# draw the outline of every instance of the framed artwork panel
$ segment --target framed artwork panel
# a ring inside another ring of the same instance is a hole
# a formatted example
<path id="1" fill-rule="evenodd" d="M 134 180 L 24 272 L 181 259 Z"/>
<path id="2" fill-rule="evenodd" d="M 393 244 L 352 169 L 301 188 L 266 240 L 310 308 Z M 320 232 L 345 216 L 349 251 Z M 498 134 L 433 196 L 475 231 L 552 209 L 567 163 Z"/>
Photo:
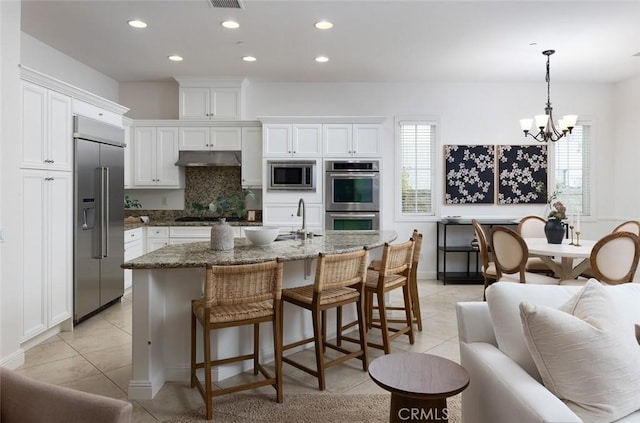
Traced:
<path id="1" fill-rule="evenodd" d="M 445 169 L 445 204 L 493 204 L 495 196 L 495 145 L 444 145 Z"/>
<path id="2" fill-rule="evenodd" d="M 498 145 L 497 150 L 498 188 L 498 204 L 545 204 L 547 195 L 548 165 L 547 145 Z"/>

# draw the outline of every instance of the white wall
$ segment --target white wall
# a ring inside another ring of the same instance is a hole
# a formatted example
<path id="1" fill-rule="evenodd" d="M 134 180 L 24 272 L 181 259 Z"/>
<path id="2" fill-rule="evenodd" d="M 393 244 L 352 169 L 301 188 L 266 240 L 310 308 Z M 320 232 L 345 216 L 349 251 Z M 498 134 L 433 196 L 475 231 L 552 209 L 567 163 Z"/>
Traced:
<path id="1" fill-rule="evenodd" d="M 21 52 L 20 63 L 35 70 L 115 102 L 119 103 L 119 82 L 113 79 L 68 56 L 25 33 L 21 33 Z"/>
<path id="2" fill-rule="evenodd" d="M 149 81 L 145 82 L 120 82 L 119 103 L 130 109 L 126 116 L 133 119 L 178 119 L 179 115 L 179 84 L 175 81 Z"/>
<path id="3" fill-rule="evenodd" d="M 21 150 L 21 105 L 19 70 L 20 56 L 20 1 L 0 1 L 0 92 L 2 100 L 0 120 L 0 225 L 4 230 L 4 243 L 0 245 L 0 364 L 9 367 L 19 366 L 24 360 L 24 354 L 20 348 L 22 305 L 22 285 L 15 282 L 21 280 L 22 258 L 22 227 L 23 221 L 20 211 L 21 195 L 19 166 Z"/>

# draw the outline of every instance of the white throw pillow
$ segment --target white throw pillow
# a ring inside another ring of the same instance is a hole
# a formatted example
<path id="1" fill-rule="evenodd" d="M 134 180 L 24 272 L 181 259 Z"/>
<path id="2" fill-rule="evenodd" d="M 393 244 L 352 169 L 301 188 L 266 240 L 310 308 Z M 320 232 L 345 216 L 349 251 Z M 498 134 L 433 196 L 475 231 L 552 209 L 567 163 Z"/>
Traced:
<path id="1" fill-rule="evenodd" d="M 559 309 L 533 304 L 525 301 L 520 304 L 520 313 L 527 346 L 545 385 L 554 395 L 566 402 L 568 407 L 586 422 L 612 422 L 640 409 L 640 348 L 633 334 L 633 326 L 620 316 L 614 296 L 610 295 L 611 290 L 594 281 L 589 281 L 582 290 Z"/>

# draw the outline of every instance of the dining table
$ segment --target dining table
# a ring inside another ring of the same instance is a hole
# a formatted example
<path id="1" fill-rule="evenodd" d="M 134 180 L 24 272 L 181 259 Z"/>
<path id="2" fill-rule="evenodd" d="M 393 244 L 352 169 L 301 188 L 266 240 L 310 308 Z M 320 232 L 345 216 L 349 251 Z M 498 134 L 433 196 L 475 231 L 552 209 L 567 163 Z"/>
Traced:
<path id="1" fill-rule="evenodd" d="M 548 242 L 546 238 L 524 238 L 530 256 L 540 257 L 543 262 L 562 280 L 574 279 L 590 268 L 590 255 L 596 241 L 590 240 L 580 240 L 580 245 L 571 244 L 565 238 L 561 244 L 552 244 Z"/>

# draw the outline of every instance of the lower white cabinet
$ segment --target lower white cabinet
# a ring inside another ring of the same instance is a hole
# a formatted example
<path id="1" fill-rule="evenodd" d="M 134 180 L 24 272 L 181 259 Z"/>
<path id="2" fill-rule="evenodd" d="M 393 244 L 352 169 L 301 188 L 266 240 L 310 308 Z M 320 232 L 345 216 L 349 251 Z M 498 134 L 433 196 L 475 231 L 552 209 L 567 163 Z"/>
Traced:
<path id="1" fill-rule="evenodd" d="M 72 299 L 73 215 L 73 177 L 72 172 L 22 169 L 23 213 L 24 218 L 23 229 L 23 237 L 22 290 L 23 297 L 22 340 L 24 341 L 72 317 Z"/>
<path id="2" fill-rule="evenodd" d="M 263 205 L 263 226 L 268 226 L 279 227 L 284 231 L 288 231 L 301 229 L 302 225 L 302 217 L 297 216 L 298 203 L 269 203 Z M 315 231 L 322 230 L 323 225 L 324 209 L 322 203 L 309 203 L 305 205 L 305 220 L 307 231 Z"/>
<path id="3" fill-rule="evenodd" d="M 171 245 L 195 242 L 205 242 L 210 240 L 211 232 L 211 226 L 177 226 L 173 227 L 170 227 L 169 238 L 169 242 Z M 242 237 L 242 228 L 238 226 L 231 226 L 234 232 L 234 237 Z"/>
<path id="4" fill-rule="evenodd" d="M 146 253 L 149 253 L 165 246 L 169 245 L 169 227 L 148 227 L 147 232 Z"/>
<path id="5" fill-rule="evenodd" d="M 144 254 L 144 241 L 143 228 L 138 228 L 125 231 L 124 254 L 124 260 L 127 261 L 134 259 Z M 128 269 L 124 269 L 124 288 L 127 289 L 132 286 L 132 270 Z"/>

